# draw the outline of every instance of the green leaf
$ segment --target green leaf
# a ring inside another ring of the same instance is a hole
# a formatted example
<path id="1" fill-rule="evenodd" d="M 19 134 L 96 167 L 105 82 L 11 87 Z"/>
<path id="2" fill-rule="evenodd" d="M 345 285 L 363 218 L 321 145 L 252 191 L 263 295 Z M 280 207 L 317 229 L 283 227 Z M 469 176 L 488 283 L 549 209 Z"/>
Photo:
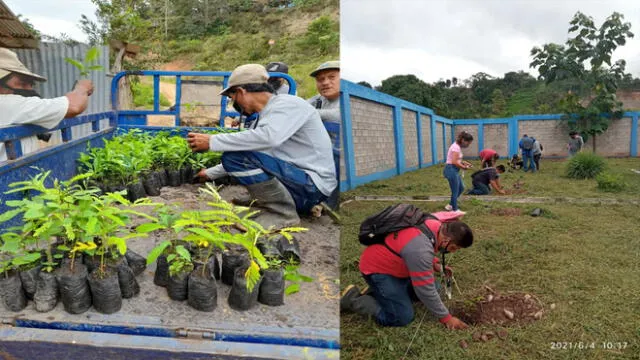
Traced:
<path id="1" fill-rule="evenodd" d="M 167 240 L 161 243 L 150 251 L 147 258 L 147 265 L 149 265 L 156 261 L 158 257 L 162 254 L 167 247 L 171 245 L 171 242 Z"/>
<path id="2" fill-rule="evenodd" d="M 89 219 L 86 226 L 86 230 L 88 234 L 96 234 L 97 217 L 93 217 Z"/>
<path id="3" fill-rule="evenodd" d="M 88 70 L 93 71 L 100 71 L 104 70 L 104 67 L 101 65 L 95 65 L 88 67 Z"/>
<path id="4" fill-rule="evenodd" d="M 7 211 L 0 215 L 0 223 L 6 222 L 22 212 L 24 211 L 21 209 L 15 209 L 13 210 Z"/>
<path id="5" fill-rule="evenodd" d="M 188 260 L 189 261 L 191 261 L 191 255 L 188 250 L 181 245 L 176 247 L 176 252 L 182 257 Z"/>
<path id="6" fill-rule="evenodd" d="M 127 248 L 125 240 L 121 238 L 115 237 L 109 237 L 108 242 L 109 245 L 115 245 L 122 256 L 126 253 Z"/>
<path id="7" fill-rule="evenodd" d="M 98 59 L 98 58 L 100 54 L 99 49 L 96 47 L 91 47 L 87 52 L 85 56 L 85 63 L 89 63 L 93 62 Z"/>
<path id="8" fill-rule="evenodd" d="M 82 72 L 84 70 L 85 66 L 80 62 L 71 58 L 66 57 L 65 60 L 68 64 L 69 63 L 75 67 Z"/>
<path id="9" fill-rule="evenodd" d="M 162 229 L 167 228 L 164 225 L 156 223 L 146 223 L 141 225 L 140 225 L 136 228 L 136 232 L 141 233 L 147 233 L 160 229 Z"/>
<path id="10" fill-rule="evenodd" d="M 287 287 L 286 286 L 285 293 L 286 295 L 290 295 L 299 292 L 300 288 L 300 285 L 297 283 L 293 283 L 295 284 L 292 284 Z"/>

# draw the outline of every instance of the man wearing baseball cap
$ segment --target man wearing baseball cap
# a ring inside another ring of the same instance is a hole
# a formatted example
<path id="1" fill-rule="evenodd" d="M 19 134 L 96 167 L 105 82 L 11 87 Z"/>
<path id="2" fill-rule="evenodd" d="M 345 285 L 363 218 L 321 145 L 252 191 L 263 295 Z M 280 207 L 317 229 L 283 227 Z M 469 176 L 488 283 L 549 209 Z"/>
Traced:
<path id="1" fill-rule="evenodd" d="M 93 93 L 93 83 L 88 80 L 79 80 L 73 90 L 63 96 L 51 99 L 42 99 L 34 89 L 35 81 L 44 82 L 45 78 L 32 72 L 23 65 L 13 51 L 5 48 L 0 48 L 0 114 L 0 127 L 29 124 L 42 126 L 47 129 L 57 126 L 61 120 L 79 115 L 87 108 L 88 98 Z M 36 137 L 21 139 L 23 153 L 27 153 L 26 149 L 34 150 L 38 149 Z M 0 161 L 7 160 L 4 143 L 0 143 Z"/>
<path id="2" fill-rule="evenodd" d="M 268 82 L 274 89 L 276 94 L 288 94 L 290 89 L 288 82 L 284 78 L 270 77 Z M 272 62 L 268 64 L 267 63 L 266 68 L 268 72 L 278 72 L 288 74 L 288 65 L 283 62 Z"/>
<path id="3" fill-rule="evenodd" d="M 309 75 L 315 78 L 316 82 L 316 86 L 319 94 L 307 100 L 316 108 L 320 114 L 322 121 L 327 122 L 340 123 L 340 106 L 339 102 L 340 88 L 340 61 L 329 61 L 322 64 Z"/>
<path id="4" fill-rule="evenodd" d="M 269 76 L 264 66 L 257 64 L 248 64 L 237 67 L 230 76 L 227 87 L 220 94 L 230 97 L 241 113 L 259 113 L 255 126 L 245 131 L 212 135 L 195 133 L 188 133 L 188 141 L 193 151 L 212 151 L 223 152 L 222 163 L 224 170 L 240 184 L 246 186 L 251 199 L 244 199 L 244 204 L 253 200 L 261 212 L 255 220 L 266 227 L 284 227 L 299 224 L 299 214 L 307 215 L 313 207 L 326 199 L 337 186 L 331 142 L 318 112 L 303 99 L 287 94 L 276 95 L 272 86 L 268 84 Z"/>

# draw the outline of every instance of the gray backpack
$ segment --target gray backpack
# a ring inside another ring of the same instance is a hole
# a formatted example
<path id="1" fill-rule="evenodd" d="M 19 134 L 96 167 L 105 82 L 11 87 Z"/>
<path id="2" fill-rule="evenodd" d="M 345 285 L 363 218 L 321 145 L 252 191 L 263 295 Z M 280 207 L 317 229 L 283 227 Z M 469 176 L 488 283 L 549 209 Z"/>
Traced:
<path id="1" fill-rule="evenodd" d="M 532 150 L 534 145 L 534 141 L 536 141 L 531 137 L 526 137 L 522 139 L 522 148 L 525 150 Z"/>

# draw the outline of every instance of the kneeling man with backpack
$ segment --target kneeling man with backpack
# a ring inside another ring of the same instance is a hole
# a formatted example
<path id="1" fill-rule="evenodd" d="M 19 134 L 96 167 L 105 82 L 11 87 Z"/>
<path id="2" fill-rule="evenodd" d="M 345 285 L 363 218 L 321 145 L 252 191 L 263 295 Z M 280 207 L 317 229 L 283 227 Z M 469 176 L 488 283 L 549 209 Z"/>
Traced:
<path id="1" fill-rule="evenodd" d="M 413 298 L 420 300 L 440 322 L 450 329 L 463 329 L 467 327 L 465 323 L 450 314 L 440 297 L 436 284 L 435 273 L 447 271 L 451 277 L 451 269 L 444 265 L 444 255 L 473 245 L 473 233 L 467 224 L 457 220 L 462 215 L 450 212 L 426 214 L 412 205 L 399 204 L 387 208 L 380 213 L 366 219 L 361 225 L 359 238 L 360 242 L 367 246 L 360 258 L 359 268 L 370 289 L 364 294 L 354 285 L 347 286 L 341 298 L 341 311 L 353 312 L 372 317 L 382 326 L 405 326 L 414 320 Z M 442 253 L 443 260 L 441 265 L 435 253 Z"/>

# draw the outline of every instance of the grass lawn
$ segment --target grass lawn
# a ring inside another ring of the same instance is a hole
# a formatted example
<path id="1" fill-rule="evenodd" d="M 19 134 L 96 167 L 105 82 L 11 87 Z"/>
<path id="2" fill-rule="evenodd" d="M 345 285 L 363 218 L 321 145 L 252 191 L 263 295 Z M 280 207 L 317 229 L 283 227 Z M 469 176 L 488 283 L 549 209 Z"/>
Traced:
<path id="1" fill-rule="evenodd" d="M 622 159 L 607 159 L 607 171 L 622 176 L 627 185 L 622 192 L 614 193 L 604 192 L 597 189 L 597 182 L 593 180 L 580 180 L 570 179 L 564 176 L 566 160 L 550 160 L 542 159 L 540 165 L 542 170 L 534 174 L 520 171 L 507 172 L 502 175 L 501 182 L 505 188 L 509 188 L 517 181 L 524 182 L 525 194 L 510 195 L 520 197 L 565 197 L 588 198 L 602 197 L 623 199 L 631 197 L 640 198 L 640 174 L 634 173 L 630 169 L 640 170 L 640 158 L 626 158 Z M 440 164 L 411 172 L 386 180 L 368 183 L 342 195 L 342 199 L 348 199 L 358 195 L 404 195 L 415 196 L 438 195 L 450 195 L 448 184 L 442 174 L 444 165 Z M 466 190 L 471 188 L 471 174 L 476 170 L 467 170 L 464 180 Z M 474 169 L 480 169 L 480 161 L 471 161 L 474 165 Z M 499 162 L 506 165 L 506 159 Z M 465 210 L 466 205 L 460 205 Z"/>
<path id="2" fill-rule="evenodd" d="M 471 334 L 481 329 L 498 330 L 496 326 L 473 326 L 463 331 L 448 331 L 436 321 L 421 304 L 416 303 L 416 320 L 405 328 L 384 328 L 353 314 L 341 314 L 341 359 L 640 359 L 640 213 L 637 206 L 606 206 L 602 205 L 481 203 L 467 200 L 462 207 L 468 212 L 464 219 L 475 231 L 475 245 L 448 256 L 447 263 L 453 266 L 462 296 L 454 288 L 452 301 L 471 300 L 483 292 L 483 283 L 500 292 L 524 292 L 536 295 L 545 305 L 545 314 L 541 320 L 525 326 L 508 328 L 507 340 L 494 339 L 484 343 L 471 341 Z M 357 240 L 358 225 L 366 217 L 392 203 L 366 201 L 347 203 L 341 209 L 343 223 L 341 234 L 341 288 L 353 283 L 362 287 L 365 283 L 358 272 L 358 259 L 363 248 Z M 412 195 L 446 194 L 445 182 L 440 176 L 441 166 L 402 176 L 348 193 Z M 542 173 L 524 177 L 539 179 L 539 184 L 528 182 L 540 195 L 559 194 L 594 197 L 594 182 L 577 182 L 582 186 L 568 186 L 570 180 L 553 177 L 552 169 L 559 169 L 562 164 L 546 161 Z M 595 342 L 595 349 L 551 350 L 551 342 Z M 512 217 L 490 215 L 491 209 L 522 208 L 523 215 Z M 611 160 L 619 168 L 640 168 L 640 160 Z M 605 350 L 602 342 L 626 342 L 626 350 Z M 439 211 L 444 203 L 415 203 L 425 211 Z M 535 206 L 540 206 L 546 211 L 544 216 L 535 218 L 528 215 Z M 463 350 L 458 344 L 464 338 L 470 346 Z M 627 190 L 625 197 L 640 192 L 637 188 Z M 415 338 L 407 355 L 403 357 L 414 334 Z M 557 304 L 554 310 L 548 309 L 551 303 Z M 426 317 L 418 329 L 419 323 L 426 311 Z"/>

